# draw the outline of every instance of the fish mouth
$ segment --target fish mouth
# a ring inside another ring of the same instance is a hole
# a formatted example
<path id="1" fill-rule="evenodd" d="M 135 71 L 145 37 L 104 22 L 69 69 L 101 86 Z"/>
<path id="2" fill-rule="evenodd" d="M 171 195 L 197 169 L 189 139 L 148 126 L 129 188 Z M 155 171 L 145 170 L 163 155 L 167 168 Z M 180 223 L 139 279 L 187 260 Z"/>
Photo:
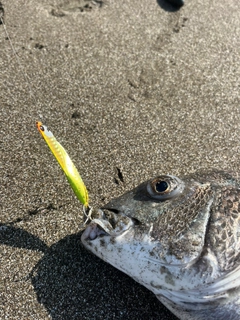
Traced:
<path id="1" fill-rule="evenodd" d="M 139 221 L 130 217 L 129 217 L 122 213 L 116 209 L 103 208 L 99 209 L 90 209 L 85 222 L 86 227 L 82 235 L 81 239 L 84 241 L 92 241 L 99 237 L 107 236 L 116 237 L 121 235 L 130 230 L 134 226 L 139 223 Z"/>

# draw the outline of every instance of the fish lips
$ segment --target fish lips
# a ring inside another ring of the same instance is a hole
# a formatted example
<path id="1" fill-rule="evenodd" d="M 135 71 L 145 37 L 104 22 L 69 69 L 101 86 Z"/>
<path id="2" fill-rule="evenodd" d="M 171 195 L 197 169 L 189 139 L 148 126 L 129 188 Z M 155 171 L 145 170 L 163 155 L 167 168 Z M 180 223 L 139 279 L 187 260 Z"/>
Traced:
<path id="1" fill-rule="evenodd" d="M 83 243 L 94 240 L 98 237 L 108 236 L 115 237 L 119 236 L 140 223 L 139 221 L 133 218 L 129 217 L 115 209 L 104 207 L 90 213 L 90 223 L 88 224 L 81 237 Z"/>

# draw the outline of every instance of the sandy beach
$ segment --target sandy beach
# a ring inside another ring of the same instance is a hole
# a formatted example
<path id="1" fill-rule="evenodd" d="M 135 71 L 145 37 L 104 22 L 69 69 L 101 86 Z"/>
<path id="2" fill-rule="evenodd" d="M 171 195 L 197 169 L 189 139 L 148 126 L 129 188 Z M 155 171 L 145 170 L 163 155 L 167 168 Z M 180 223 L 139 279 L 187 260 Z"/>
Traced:
<path id="1" fill-rule="evenodd" d="M 239 61 L 240 53 L 240 0 L 186 0 L 184 6 L 178 9 L 161 0 L 90 1 L 86 0 L 28 0 L 2 0 L 5 24 L 20 61 L 19 65 L 2 26 L 0 25 L 0 205 L 0 319 L 105 319 L 150 319 L 173 320 L 177 319 L 158 301 L 152 293 L 125 275 L 86 251 L 81 244 L 79 228 L 83 217 L 82 206 L 74 195 L 63 173 L 36 129 L 35 121 L 43 121 L 66 149 L 77 167 L 89 191 L 91 206 L 100 206 L 136 186 L 141 182 L 159 174 L 182 174 L 192 172 L 200 168 L 213 168 L 239 171 L 240 122 L 239 101 L 240 73 Z M 120 171 L 123 179 L 119 178 Z"/>

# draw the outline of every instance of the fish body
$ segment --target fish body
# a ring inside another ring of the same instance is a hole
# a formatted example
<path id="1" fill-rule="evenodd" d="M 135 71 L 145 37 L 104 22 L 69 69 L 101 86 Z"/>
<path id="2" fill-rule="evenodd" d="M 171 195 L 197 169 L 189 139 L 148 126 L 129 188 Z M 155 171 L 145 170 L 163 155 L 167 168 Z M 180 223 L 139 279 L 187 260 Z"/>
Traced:
<path id="1" fill-rule="evenodd" d="M 99 257 L 130 276 L 153 292 L 161 302 L 182 320 L 218 320 L 227 319 L 236 320 L 240 319 L 240 204 L 240 181 L 237 174 L 229 173 L 222 171 L 200 172 L 181 177 L 162 175 L 143 183 L 134 189 L 109 202 L 104 208 L 92 211 L 91 220 L 82 235 L 81 239 L 84 246 Z"/>

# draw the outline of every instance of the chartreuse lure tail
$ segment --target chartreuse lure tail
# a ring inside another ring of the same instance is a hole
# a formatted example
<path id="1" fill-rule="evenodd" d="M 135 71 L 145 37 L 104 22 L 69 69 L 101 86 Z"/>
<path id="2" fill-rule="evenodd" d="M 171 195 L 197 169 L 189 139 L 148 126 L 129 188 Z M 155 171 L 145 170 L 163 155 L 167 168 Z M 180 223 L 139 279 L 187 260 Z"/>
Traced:
<path id="1" fill-rule="evenodd" d="M 65 174 L 73 190 L 77 197 L 84 206 L 88 209 L 88 193 L 85 185 L 79 173 L 66 151 L 62 146 L 56 139 L 52 133 L 52 132 L 48 130 L 46 126 L 45 126 L 40 122 L 36 122 L 36 126 L 52 152 Z"/>

